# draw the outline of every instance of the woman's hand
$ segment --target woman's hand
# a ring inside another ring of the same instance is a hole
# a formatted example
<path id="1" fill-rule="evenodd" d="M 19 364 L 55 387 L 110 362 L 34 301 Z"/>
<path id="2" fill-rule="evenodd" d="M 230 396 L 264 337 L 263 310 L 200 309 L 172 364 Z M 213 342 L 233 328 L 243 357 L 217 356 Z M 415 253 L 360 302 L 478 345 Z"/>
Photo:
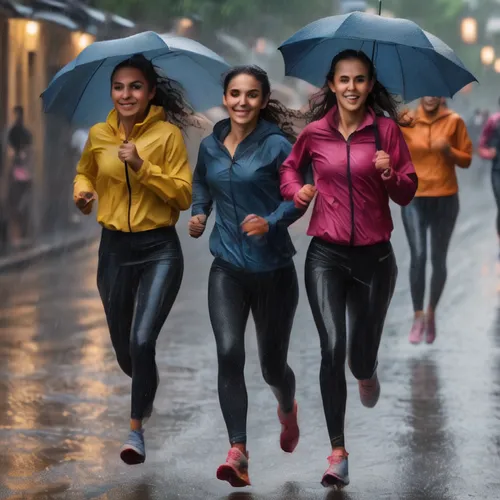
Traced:
<path id="1" fill-rule="evenodd" d="M 433 151 L 440 152 L 445 154 L 449 153 L 451 148 L 449 143 L 447 139 L 443 137 L 441 137 L 434 139 L 431 143 L 431 150 Z"/>
<path id="2" fill-rule="evenodd" d="M 206 226 L 207 216 L 203 214 L 193 216 L 189 221 L 188 226 L 189 235 L 194 238 L 198 238 L 202 235 L 204 231 Z"/>
<path id="3" fill-rule="evenodd" d="M 90 214 L 92 210 L 93 203 L 96 198 L 96 194 L 93 192 L 85 192 L 83 191 L 78 193 L 78 194 L 74 199 L 76 205 L 81 212 L 86 215 Z"/>
<path id="4" fill-rule="evenodd" d="M 382 151 L 377 151 L 374 157 L 374 166 L 383 176 L 388 177 L 390 176 L 392 170 L 391 159 L 389 154 L 381 150 Z"/>
<path id="5" fill-rule="evenodd" d="M 143 161 L 138 154 L 135 144 L 127 142 L 120 145 L 118 153 L 118 157 L 122 162 L 126 162 L 135 172 L 138 172 L 142 166 Z"/>
<path id="6" fill-rule="evenodd" d="M 252 236 L 263 235 L 269 232 L 269 223 L 265 218 L 258 216 L 254 214 L 251 214 L 246 217 L 241 224 L 242 229 L 248 236 Z"/>
<path id="7" fill-rule="evenodd" d="M 314 186 L 310 184 L 306 184 L 295 194 L 293 200 L 296 208 L 301 209 L 306 209 L 314 198 L 316 194 L 317 190 Z"/>

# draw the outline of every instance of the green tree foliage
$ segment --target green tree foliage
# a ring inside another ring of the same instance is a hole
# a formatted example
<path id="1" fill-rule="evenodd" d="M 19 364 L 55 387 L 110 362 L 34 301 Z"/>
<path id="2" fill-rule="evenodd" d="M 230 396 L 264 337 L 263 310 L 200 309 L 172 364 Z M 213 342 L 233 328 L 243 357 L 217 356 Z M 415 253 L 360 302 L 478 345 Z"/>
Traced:
<path id="1" fill-rule="evenodd" d="M 166 26 L 176 17 L 191 14 L 196 14 L 202 17 L 207 29 L 216 29 L 227 28 L 231 33 L 243 35 L 251 33 L 268 35 L 273 34 L 279 38 L 287 36 L 295 29 L 317 18 L 333 14 L 334 2 L 330 0 L 93 0 L 94 6 L 131 18 L 136 21 L 154 22 Z"/>

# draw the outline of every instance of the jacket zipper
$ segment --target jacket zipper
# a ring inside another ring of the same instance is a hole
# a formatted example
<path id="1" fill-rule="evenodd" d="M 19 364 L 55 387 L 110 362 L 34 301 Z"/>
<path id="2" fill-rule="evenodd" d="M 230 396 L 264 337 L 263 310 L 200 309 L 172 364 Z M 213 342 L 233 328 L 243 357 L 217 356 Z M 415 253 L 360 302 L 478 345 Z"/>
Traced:
<path id="1" fill-rule="evenodd" d="M 350 160 L 350 144 L 352 133 L 348 138 L 346 142 L 347 152 L 347 174 L 349 194 L 350 198 L 351 218 L 351 227 L 350 246 L 354 246 L 355 234 L 355 226 L 354 199 L 353 190 L 351 169 Z"/>
<path id="2" fill-rule="evenodd" d="M 131 186 L 128 169 L 128 165 L 125 161 L 124 165 L 126 177 L 126 180 L 128 191 L 128 222 L 129 231 L 132 233 L 131 220 L 131 207 L 132 199 L 131 201 L 132 191 Z"/>
<path id="3" fill-rule="evenodd" d="M 235 162 L 234 157 L 231 157 L 231 163 L 229 169 L 229 174 L 231 197 L 236 224 L 238 224 L 238 219 L 236 206 L 232 184 L 232 179 L 233 167 Z M 238 234 L 238 238 L 240 242 L 240 247 L 241 253 L 245 268 L 247 267 L 247 263 L 243 249 L 243 239 L 239 227 L 237 228 Z"/>

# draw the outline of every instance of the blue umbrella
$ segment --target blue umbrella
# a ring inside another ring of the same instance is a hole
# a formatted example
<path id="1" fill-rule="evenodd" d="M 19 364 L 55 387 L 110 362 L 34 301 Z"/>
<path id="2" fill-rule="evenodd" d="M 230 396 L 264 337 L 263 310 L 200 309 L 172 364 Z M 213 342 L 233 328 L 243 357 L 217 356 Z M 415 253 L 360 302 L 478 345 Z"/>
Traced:
<path id="1" fill-rule="evenodd" d="M 466 68 L 450 47 L 435 36 L 423 30 L 414 22 L 404 19 L 388 18 L 360 12 L 324 18 L 311 23 L 294 34 L 279 47 L 285 61 L 285 74 L 299 78 L 319 87 L 323 85 L 332 60 L 339 52 L 349 49 L 363 52 L 375 62 L 378 80 L 392 93 L 399 95 L 407 102 L 423 96 L 451 97 L 468 84 L 477 80 Z"/>
<path id="2" fill-rule="evenodd" d="M 113 105 L 110 96 L 110 79 L 114 67 L 134 54 L 141 53 L 163 72 L 166 76 L 175 80 L 181 84 L 187 101 L 197 111 L 203 111 L 221 105 L 223 92 L 221 84 L 221 75 L 229 69 L 228 63 L 215 53 L 198 42 L 182 37 L 165 35 L 161 36 L 153 32 L 146 32 L 121 39 L 97 42 L 84 49 L 77 57 L 58 72 L 42 95 L 44 111 L 64 116 L 76 125 L 87 127 L 105 119 Z"/>

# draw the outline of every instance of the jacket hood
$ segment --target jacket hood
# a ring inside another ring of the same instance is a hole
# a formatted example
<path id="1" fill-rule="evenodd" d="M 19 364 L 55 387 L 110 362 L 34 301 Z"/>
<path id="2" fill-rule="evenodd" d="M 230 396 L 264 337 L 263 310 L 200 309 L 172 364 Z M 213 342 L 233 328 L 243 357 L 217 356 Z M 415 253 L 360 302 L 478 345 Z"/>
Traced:
<path id="1" fill-rule="evenodd" d="M 275 124 L 261 118 L 257 123 L 257 127 L 242 141 L 241 145 L 248 146 L 259 142 L 266 137 L 273 135 L 279 135 L 286 137 L 283 131 Z M 217 122 L 213 129 L 213 134 L 218 142 L 223 143 L 223 142 L 229 133 L 231 128 L 231 123 L 229 118 Z"/>
<path id="2" fill-rule="evenodd" d="M 165 121 L 165 113 L 163 107 L 151 105 L 148 113 L 142 122 L 135 124 L 130 135 L 127 139 L 139 136 L 146 132 L 153 125 L 160 121 Z M 125 133 L 119 122 L 119 117 L 115 108 L 108 115 L 106 122 L 111 128 L 116 135 L 120 135 L 125 140 Z"/>
<path id="3" fill-rule="evenodd" d="M 421 104 L 420 104 L 417 109 L 414 115 L 414 120 L 423 123 L 427 124 L 431 124 L 437 121 L 454 114 L 454 112 L 448 108 L 444 106 L 440 106 L 440 107 L 436 115 L 431 117 L 428 117 L 423 108 Z"/>

